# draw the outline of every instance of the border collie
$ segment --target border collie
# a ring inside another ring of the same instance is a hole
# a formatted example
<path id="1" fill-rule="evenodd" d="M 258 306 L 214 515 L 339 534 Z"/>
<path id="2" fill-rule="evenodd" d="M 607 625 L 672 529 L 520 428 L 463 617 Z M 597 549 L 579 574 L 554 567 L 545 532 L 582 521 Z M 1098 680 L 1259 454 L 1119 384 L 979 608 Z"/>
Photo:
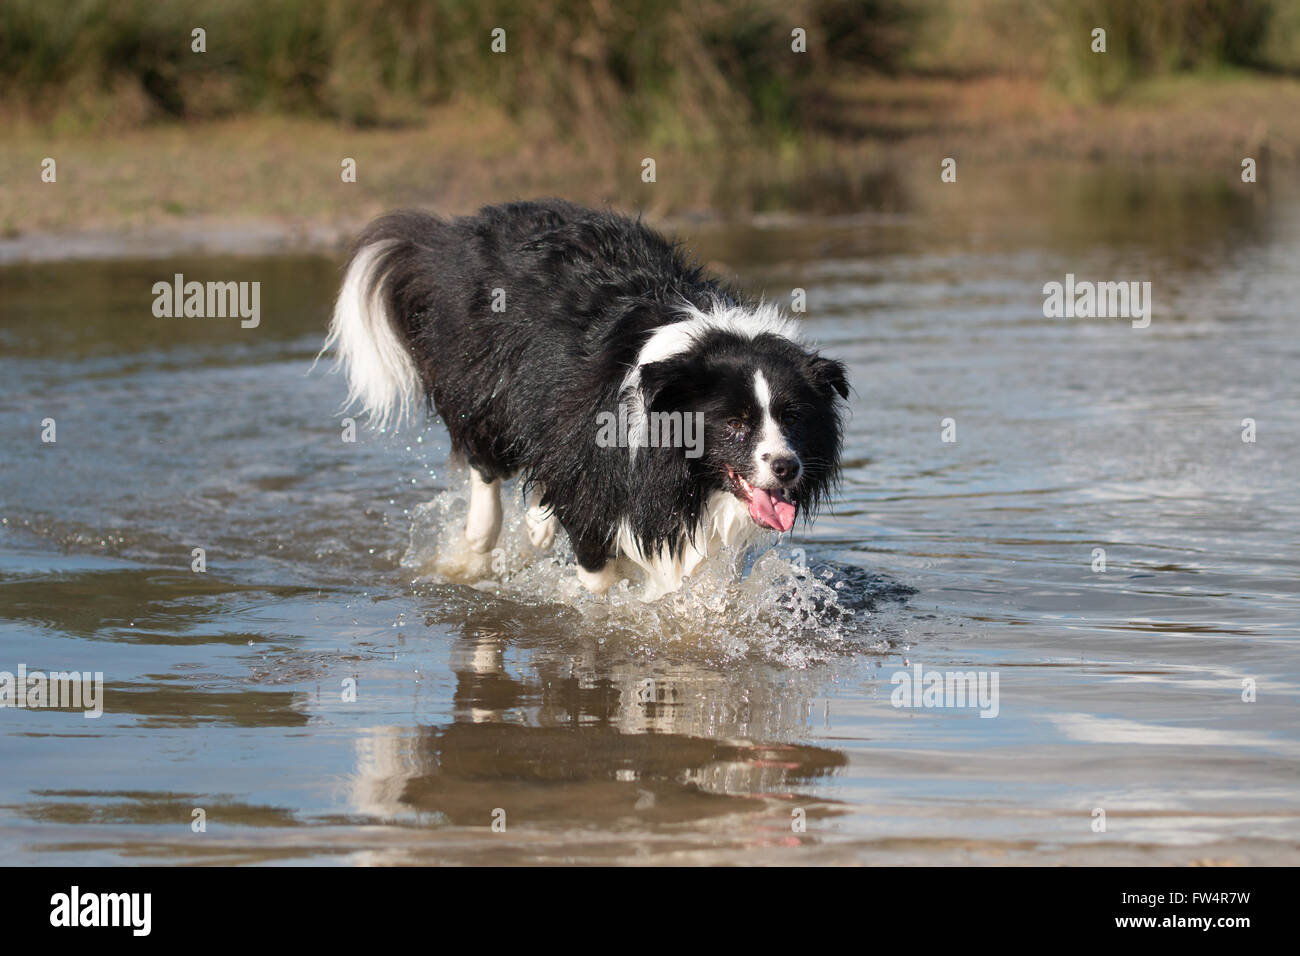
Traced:
<path id="1" fill-rule="evenodd" d="M 646 601 L 676 589 L 704 560 L 726 547 L 741 553 L 765 531 L 789 532 L 800 512 L 808 521 L 838 482 L 843 400 L 849 398 L 845 366 L 801 345 L 796 323 L 771 304 L 749 302 L 691 261 L 681 248 L 633 219 L 556 200 L 488 206 L 474 216 L 445 220 L 412 210 L 382 216 L 363 231 L 351 256 L 323 351 L 333 347 L 346 372 L 349 404 L 358 403 L 379 428 L 400 424 L 417 403 L 432 405 L 450 432 L 452 451 L 468 460 L 471 482 L 466 538 L 473 551 L 490 552 L 501 530 L 500 482 L 519 473 L 529 503 L 525 523 L 534 546 L 548 548 L 558 525 L 570 538 L 582 584 L 601 595 L 617 580 L 616 558 L 627 558 L 647 575 Z"/>

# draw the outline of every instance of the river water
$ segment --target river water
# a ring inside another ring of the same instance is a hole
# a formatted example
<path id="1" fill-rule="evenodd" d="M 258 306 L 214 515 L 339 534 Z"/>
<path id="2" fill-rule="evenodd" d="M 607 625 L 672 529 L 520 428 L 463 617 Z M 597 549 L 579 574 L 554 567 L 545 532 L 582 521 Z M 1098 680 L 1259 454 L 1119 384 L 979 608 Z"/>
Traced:
<path id="1" fill-rule="evenodd" d="M 665 603 L 644 606 L 631 591 L 598 602 L 577 591 L 564 549 L 541 555 L 526 545 L 513 496 L 502 550 L 476 567 L 455 542 L 466 489 L 439 425 L 343 440 L 341 378 L 314 360 L 338 280 L 339 258 L 315 255 L 9 264 L 0 275 L 0 670 L 103 672 L 103 715 L 90 720 L 74 709 L 0 708 L 0 851 L 19 863 L 1300 863 L 1300 566 L 1299 203 L 1259 192 L 1087 171 L 1015 186 L 978 204 L 941 193 L 915 209 L 837 217 L 772 216 L 741 224 L 677 223 L 702 258 L 776 300 L 807 290 L 806 334 L 851 367 L 854 389 L 841 497 L 812 527 L 758 555 L 742 582 L 711 572 Z M 154 318 L 151 287 L 173 277 L 261 282 L 261 321 Z M 1151 282 L 1154 316 L 1146 329 L 1123 318 L 1045 318 L 1043 285 L 1066 278 Z M 972 674 L 987 693 L 979 702 L 899 697 L 931 674 Z"/>

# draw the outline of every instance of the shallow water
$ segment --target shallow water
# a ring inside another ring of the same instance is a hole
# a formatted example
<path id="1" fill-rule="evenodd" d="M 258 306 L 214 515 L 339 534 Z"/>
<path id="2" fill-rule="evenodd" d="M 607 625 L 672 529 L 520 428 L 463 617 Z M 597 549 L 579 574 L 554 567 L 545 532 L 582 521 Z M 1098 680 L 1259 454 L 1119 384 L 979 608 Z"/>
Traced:
<path id="1" fill-rule="evenodd" d="M 532 553 L 515 524 L 485 567 L 466 567 L 453 528 L 465 492 L 439 427 L 341 441 L 339 376 L 311 366 L 336 284 L 338 261 L 318 257 L 47 264 L 0 269 L 0 504 L 0 669 L 103 671 L 106 703 L 98 720 L 67 710 L 0 709 L 0 848 L 8 862 L 570 863 L 1300 862 L 1298 539 L 1300 204 L 1283 196 L 1065 170 L 999 193 L 943 194 L 901 213 L 682 228 L 704 258 L 775 298 L 808 289 L 807 334 L 851 365 L 854 388 L 843 492 L 832 513 L 759 558 L 743 582 L 712 573 L 661 605 L 584 597 L 556 555 Z M 1042 285 L 1065 276 L 1152 281 L 1156 315 L 1146 330 L 1121 319 L 1044 319 Z M 151 286 L 178 271 L 190 278 L 262 282 L 262 322 L 153 318 Z M 892 678 L 917 666 L 998 678 L 995 718 L 970 707 L 894 707 Z M 56 443 L 40 441 L 43 418 L 56 419 Z M 206 549 L 206 573 L 190 570 L 194 547 Z M 1240 440 L 1245 417 L 1256 419 L 1257 441 Z M 956 442 L 941 441 L 944 418 L 955 420 Z"/>

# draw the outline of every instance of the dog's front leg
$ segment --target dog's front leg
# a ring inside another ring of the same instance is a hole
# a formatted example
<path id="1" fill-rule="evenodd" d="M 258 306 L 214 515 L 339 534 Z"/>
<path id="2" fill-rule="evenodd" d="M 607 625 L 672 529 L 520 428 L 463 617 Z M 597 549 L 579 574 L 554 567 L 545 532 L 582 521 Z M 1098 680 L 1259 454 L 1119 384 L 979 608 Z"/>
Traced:
<path id="1" fill-rule="evenodd" d="M 470 468 L 470 498 L 465 537 L 472 550 L 479 553 L 489 553 L 496 544 L 502 525 L 503 515 L 500 497 L 500 480 L 486 481 L 475 468 Z"/>

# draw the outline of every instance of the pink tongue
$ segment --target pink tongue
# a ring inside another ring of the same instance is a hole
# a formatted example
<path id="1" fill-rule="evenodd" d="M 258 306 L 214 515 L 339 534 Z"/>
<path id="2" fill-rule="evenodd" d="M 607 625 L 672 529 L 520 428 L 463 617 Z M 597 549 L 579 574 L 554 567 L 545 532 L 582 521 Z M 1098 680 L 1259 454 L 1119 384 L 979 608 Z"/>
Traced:
<path id="1" fill-rule="evenodd" d="M 775 497 L 765 490 L 753 488 L 748 508 L 751 518 L 760 525 L 782 532 L 787 532 L 792 528 L 796 513 L 796 505 L 781 498 Z"/>

